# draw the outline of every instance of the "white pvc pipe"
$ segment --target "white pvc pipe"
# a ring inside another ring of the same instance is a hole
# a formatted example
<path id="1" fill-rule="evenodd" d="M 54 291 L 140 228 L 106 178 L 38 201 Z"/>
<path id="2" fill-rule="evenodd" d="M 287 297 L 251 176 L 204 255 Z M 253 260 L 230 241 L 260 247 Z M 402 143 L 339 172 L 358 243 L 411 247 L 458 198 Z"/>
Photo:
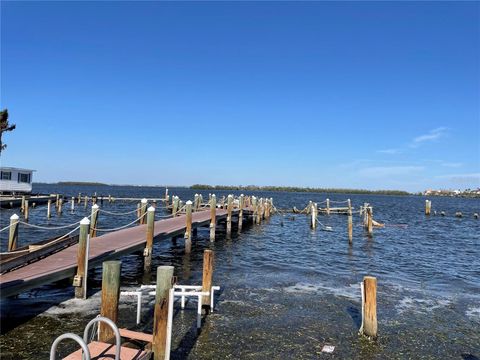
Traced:
<path id="1" fill-rule="evenodd" d="M 86 246 L 85 265 L 85 272 L 83 280 L 84 296 L 83 298 L 86 299 L 87 297 L 87 287 L 88 267 L 89 255 L 90 239 L 90 235 L 87 234 L 86 242 Z"/>
<path id="2" fill-rule="evenodd" d="M 172 333 L 173 321 L 173 310 L 174 294 L 174 290 L 173 288 L 169 290 L 168 315 L 167 318 L 167 335 L 165 353 L 165 360 L 170 360 L 171 344 Z"/>

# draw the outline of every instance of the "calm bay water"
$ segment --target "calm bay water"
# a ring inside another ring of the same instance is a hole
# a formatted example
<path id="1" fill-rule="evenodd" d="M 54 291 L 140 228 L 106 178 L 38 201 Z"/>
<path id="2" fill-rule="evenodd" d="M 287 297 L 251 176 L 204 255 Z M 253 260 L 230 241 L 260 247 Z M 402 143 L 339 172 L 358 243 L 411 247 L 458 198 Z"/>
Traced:
<path id="1" fill-rule="evenodd" d="M 207 229 L 200 229 L 190 255 L 184 254 L 183 240 L 155 243 L 154 265 L 173 265 L 180 284 L 201 284 L 202 251 L 208 247 L 215 251 L 216 262 L 214 284 L 222 286 L 215 313 L 208 316 L 200 334 L 194 330 L 195 306 L 175 315 L 172 358 L 213 359 L 264 358 L 344 358 L 373 359 L 436 358 L 478 359 L 480 355 L 480 221 L 473 218 L 473 212 L 480 212 L 480 199 L 432 198 L 432 210 L 447 212 L 445 217 L 423 215 L 425 197 L 266 192 L 253 195 L 273 197 L 276 208 L 305 207 L 309 200 L 320 202 L 328 197 L 333 201 L 351 200 L 356 209 L 365 202 L 372 204 L 375 220 L 387 224 L 384 229 L 375 229 L 373 238 L 368 238 L 360 225 L 361 217 L 354 216 L 354 244 L 349 247 L 346 229 L 347 217 L 342 215 L 319 216 L 319 220 L 334 231 L 310 231 L 306 215 L 276 215 L 260 226 L 249 226 L 231 240 L 226 240 L 220 231 L 216 243 L 210 244 Z M 72 300 L 73 292 L 69 283 L 50 285 L 2 302 L 1 354 L 4 359 L 32 359 L 47 358 L 52 339 L 64 332 L 81 333 L 85 324 L 99 312 L 101 269 L 92 272 L 91 297 L 86 301 Z M 366 274 L 378 278 L 378 299 L 379 339 L 375 342 L 366 341 L 357 335 L 360 322 L 360 282 Z M 163 197 L 165 189 L 141 187 L 89 187 L 38 185 L 34 191 L 75 196 L 79 193 L 132 197 Z M 30 210 L 30 223 L 56 226 L 76 222 L 91 211 L 76 203 L 74 213 L 66 203 L 63 213 L 47 222 L 45 205 Z M 134 290 L 142 281 L 142 264 L 140 255 L 122 257 L 122 289 Z M 20 231 L 20 245 L 64 234 L 66 230 L 50 231 L 22 227 Z M 120 325 L 135 328 L 135 299 L 121 298 Z M 99 228 L 113 228 L 134 220 L 135 214 L 119 217 L 100 214 Z M 151 331 L 152 299 L 144 301 L 141 330 Z M 135 208 L 136 203 L 120 201 L 110 204 L 105 201 L 102 207 L 109 211 L 124 212 Z M 169 189 L 184 200 L 193 198 L 194 191 L 187 189 Z M 17 210 L 1 210 L 1 227 L 7 226 L 9 216 Z M 320 353 L 324 344 L 336 346 L 333 354 Z M 1 248 L 5 252 L 7 233 L 0 234 Z M 454 218 L 455 211 L 463 211 L 464 218 Z M 216 191 L 217 196 L 227 195 L 228 191 Z M 72 350 L 72 345 L 65 345 L 63 351 Z"/>

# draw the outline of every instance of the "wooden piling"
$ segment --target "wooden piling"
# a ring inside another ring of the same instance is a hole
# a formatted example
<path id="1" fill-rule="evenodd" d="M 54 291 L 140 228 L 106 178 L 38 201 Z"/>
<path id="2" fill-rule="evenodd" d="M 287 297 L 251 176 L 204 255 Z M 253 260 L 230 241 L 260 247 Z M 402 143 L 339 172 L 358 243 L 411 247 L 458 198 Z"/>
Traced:
<path id="1" fill-rule="evenodd" d="M 370 236 L 373 235 L 373 209 L 370 205 L 368 208 L 367 206 L 367 229 L 368 233 Z"/>
<path id="2" fill-rule="evenodd" d="M 140 224 L 146 224 L 146 218 L 145 214 L 146 214 L 148 200 L 144 198 L 141 201 L 140 213 L 140 217 L 141 217 L 139 221 Z"/>
<path id="3" fill-rule="evenodd" d="M 81 193 L 79 193 L 78 196 L 77 200 L 77 204 L 80 204 L 81 202 Z"/>
<path id="4" fill-rule="evenodd" d="M 165 190 L 165 206 L 168 206 L 169 204 L 169 195 L 168 193 L 169 191 L 167 187 Z"/>
<path id="5" fill-rule="evenodd" d="M 431 211 L 431 201 L 429 200 L 425 200 L 425 215 L 430 215 Z"/>
<path id="6" fill-rule="evenodd" d="M 185 239 L 185 250 L 188 254 L 191 250 L 191 246 L 192 230 L 192 201 L 188 200 L 186 203 L 186 229 L 184 237 Z"/>
<path id="7" fill-rule="evenodd" d="M 310 210 L 311 219 L 310 221 L 310 225 L 311 229 L 315 230 L 317 226 L 317 204 L 312 202 Z"/>
<path id="8" fill-rule="evenodd" d="M 21 199 L 21 212 L 24 212 L 25 206 L 25 202 L 26 198 L 24 194 Z"/>
<path id="9" fill-rule="evenodd" d="M 9 238 L 8 241 L 8 249 L 7 249 L 9 252 L 14 250 L 17 248 L 18 238 L 18 227 L 19 217 L 17 214 L 13 214 L 10 218 Z"/>
<path id="10" fill-rule="evenodd" d="M 330 215 L 330 201 L 328 197 L 326 200 L 326 211 L 327 215 Z"/>
<path id="11" fill-rule="evenodd" d="M 157 268 L 156 295 L 154 309 L 153 334 L 153 341 L 152 348 L 154 355 L 154 360 L 163 360 L 169 355 L 165 353 L 167 344 L 167 327 L 168 319 L 169 297 L 169 292 L 172 287 L 172 281 L 174 270 L 174 266 L 160 266 Z"/>
<path id="12" fill-rule="evenodd" d="M 348 206 L 348 232 L 349 244 L 352 244 L 353 236 L 353 218 L 352 213 L 351 200 L 349 199 L 347 200 Z"/>
<path id="13" fill-rule="evenodd" d="M 211 194 L 210 207 L 210 241 L 215 241 L 216 220 L 216 197 L 214 193 L 212 196 Z"/>
<path id="14" fill-rule="evenodd" d="M 238 233 L 241 233 L 243 224 L 243 216 L 244 200 L 244 196 L 242 193 L 239 198 L 239 206 L 238 225 Z"/>
<path id="15" fill-rule="evenodd" d="M 58 201 L 57 213 L 60 215 L 62 214 L 63 204 L 63 198 L 60 198 Z"/>
<path id="16" fill-rule="evenodd" d="M 233 195 L 229 194 L 227 198 L 227 213 L 226 232 L 226 237 L 229 238 L 231 237 L 232 224 L 232 220 L 233 200 Z"/>
<path id="17" fill-rule="evenodd" d="M 77 256 L 77 274 L 74 279 L 75 293 L 76 298 L 86 299 L 87 288 L 86 287 L 87 282 L 86 279 L 87 274 L 86 261 L 88 257 L 88 236 L 89 232 L 90 220 L 86 217 L 80 221 L 80 226 L 78 247 Z"/>
<path id="18" fill-rule="evenodd" d="M 29 215 L 29 200 L 25 200 L 24 205 L 24 217 L 25 221 L 28 221 Z"/>
<path id="19" fill-rule="evenodd" d="M 365 335 L 369 337 L 375 338 L 377 335 L 377 313 L 376 304 L 377 282 L 377 278 L 370 276 L 365 276 L 363 280 L 362 316 L 362 323 L 361 332 Z"/>
<path id="20" fill-rule="evenodd" d="M 258 199 L 256 205 L 256 223 L 257 225 L 261 223 L 262 215 L 262 210 L 261 199 Z"/>
<path id="21" fill-rule="evenodd" d="M 90 232 L 89 234 L 91 238 L 96 237 L 96 231 L 98 223 L 99 206 L 96 204 L 94 204 L 91 209 L 91 215 Z"/>
<path id="22" fill-rule="evenodd" d="M 103 261 L 102 281 L 101 306 L 100 315 L 109 319 L 116 323 L 118 319 L 118 307 L 120 292 L 121 261 Z M 116 336 L 110 326 L 100 321 L 99 328 L 99 341 L 103 342 L 107 342 Z"/>
<path id="23" fill-rule="evenodd" d="M 194 196 L 193 212 L 194 211 L 198 211 L 199 207 L 199 194 L 196 193 Z"/>
<path id="24" fill-rule="evenodd" d="M 210 292 L 210 295 L 202 298 L 202 306 L 208 309 L 210 308 L 211 298 L 211 288 L 213 285 L 213 276 L 214 256 L 214 252 L 211 250 L 205 250 L 203 258 L 203 265 L 202 288 L 202 292 Z"/>
<path id="25" fill-rule="evenodd" d="M 175 217 L 179 208 L 179 200 L 178 196 L 173 196 L 172 213 L 173 217 Z"/>
<path id="26" fill-rule="evenodd" d="M 147 210 L 147 215 L 146 238 L 146 246 L 144 250 L 144 272 L 150 273 L 153 248 L 154 233 L 155 215 L 155 208 L 151 205 Z"/>
<path id="27" fill-rule="evenodd" d="M 59 194 L 56 194 L 56 208 L 58 209 L 59 204 L 60 196 Z"/>
<path id="28" fill-rule="evenodd" d="M 49 199 L 47 203 L 47 218 L 48 220 L 51 216 L 51 208 L 52 200 Z"/>
<path id="29" fill-rule="evenodd" d="M 84 208 L 87 208 L 88 202 L 88 197 L 89 196 L 85 195 L 84 200 Z"/>
<path id="30" fill-rule="evenodd" d="M 75 198 L 73 197 L 71 197 L 71 209 L 72 213 L 74 211 L 75 203 Z"/>

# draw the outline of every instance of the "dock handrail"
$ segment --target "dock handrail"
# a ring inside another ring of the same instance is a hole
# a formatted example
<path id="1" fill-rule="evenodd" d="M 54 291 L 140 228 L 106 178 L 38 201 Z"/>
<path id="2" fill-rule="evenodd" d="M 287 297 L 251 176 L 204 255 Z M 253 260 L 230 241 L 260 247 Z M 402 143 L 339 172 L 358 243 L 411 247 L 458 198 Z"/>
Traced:
<path id="1" fill-rule="evenodd" d="M 97 317 L 91 320 L 86 326 L 84 331 L 83 342 L 87 344 L 89 331 L 92 325 L 96 324 L 98 322 L 103 322 L 107 324 L 111 327 L 115 334 L 115 340 L 116 338 L 115 344 L 116 348 L 115 349 L 115 360 L 120 360 L 121 342 L 121 338 L 119 330 L 115 323 L 110 319 L 105 317 L 99 316 L 97 316 Z"/>
<path id="2" fill-rule="evenodd" d="M 83 351 L 84 359 L 86 360 L 90 360 L 91 358 L 90 352 L 86 343 L 81 337 L 75 334 L 71 333 L 66 333 L 57 337 L 54 341 L 51 347 L 50 351 L 50 355 L 49 359 L 51 360 L 55 360 L 56 356 L 56 351 L 58 344 L 62 341 L 66 339 L 71 339 L 77 342 L 81 347 Z"/>

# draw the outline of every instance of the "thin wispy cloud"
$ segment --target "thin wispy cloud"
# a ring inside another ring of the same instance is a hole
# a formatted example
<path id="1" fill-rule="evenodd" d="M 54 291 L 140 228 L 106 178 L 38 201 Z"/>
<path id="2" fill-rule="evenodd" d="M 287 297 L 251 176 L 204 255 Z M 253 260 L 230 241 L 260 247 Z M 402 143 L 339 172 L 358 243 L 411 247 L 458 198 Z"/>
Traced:
<path id="1" fill-rule="evenodd" d="M 409 175 L 415 173 L 421 172 L 425 168 L 422 166 L 414 166 L 411 165 L 407 166 L 381 166 L 367 167 L 359 170 L 357 175 L 368 177 L 385 177 L 405 175 Z"/>
<path id="2" fill-rule="evenodd" d="M 440 162 L 441 166 L 452 168 L 458 168 L 463 166 L 463 163 L 459 162 Z"/>
<path id="3" fill-rule="evenodd" d="M 382 149 L 384 150 L 379 150 L 376 152 L 384 154 L 388 154 L 392 155 L 401 153 L 401 150 L 399 149 Z"/>
<path id="4" fill-rule="evenodd" d="M 416 148 L 420 146 L 425 143 L 435 141 L 444 136 L 446 133 L 448 129 L 445 127 L 441 127 L 434 129 L 430 130 L 427 134 L 425 134 L 415 137 L 412 141 L 409 146 L 412 148 Z"/>

